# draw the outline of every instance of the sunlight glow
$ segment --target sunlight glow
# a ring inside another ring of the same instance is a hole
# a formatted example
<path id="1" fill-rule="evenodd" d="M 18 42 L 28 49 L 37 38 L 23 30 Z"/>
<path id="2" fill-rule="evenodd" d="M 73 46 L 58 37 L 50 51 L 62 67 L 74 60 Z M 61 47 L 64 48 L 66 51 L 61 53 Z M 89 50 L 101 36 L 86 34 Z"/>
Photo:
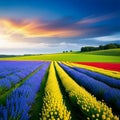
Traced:
<path id="1" fill-rule="evenodd" d="M 8 41 L 7 40 L 5 36 L 0 35 L 0 48 L 3 47 L 5 47 Z"/>

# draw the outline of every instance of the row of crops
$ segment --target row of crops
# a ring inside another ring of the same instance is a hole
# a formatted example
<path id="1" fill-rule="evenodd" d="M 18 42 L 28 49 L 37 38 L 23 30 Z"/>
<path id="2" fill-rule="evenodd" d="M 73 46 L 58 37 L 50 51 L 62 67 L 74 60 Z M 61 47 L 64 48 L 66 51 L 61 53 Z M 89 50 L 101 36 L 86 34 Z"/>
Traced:
<path id="1" fill-rule="evenodd" d="M 120 110 L 120 72 L 96 68 L 93 69 L 92 67 L 79 64 L 63 62 L 56 62 L 42 61 L 38 62 L 22 61 L 1 61 L 0 64 L 0 120 L 59 120 L 115 120 L 119 120 Z"/>
<path id="2" fill-rule="evenodd" d="M 119 71 L 120 73 L 120 63 L 114 63 L 100 62 L 74 62 L 76 63 L 85 65 L 92 66 L 100 68 L 104 68 L 105 69 Z"/>

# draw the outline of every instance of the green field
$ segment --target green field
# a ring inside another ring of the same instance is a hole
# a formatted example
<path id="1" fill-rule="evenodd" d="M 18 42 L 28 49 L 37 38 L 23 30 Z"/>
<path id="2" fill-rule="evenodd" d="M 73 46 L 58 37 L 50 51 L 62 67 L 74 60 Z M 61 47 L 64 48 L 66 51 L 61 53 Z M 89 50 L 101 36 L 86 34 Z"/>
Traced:
<path id="1" fill-rule="evenodd" d="M 50 54 L 39 55 L 29 56 L 13 57 L 9 58 L 11 57 L 7 58 L 0 58 L 0 60 L 44 60 L 59 61 L 63 61 L 78 62 L 76 61 L 83 62 L 120 62 L 120 49 L 112 49 L 108 50 L 102 50 L 90 52 L 81 52 L 83 53 L 79 52 L 64 53 Z"/>
<path id="2" fill-rule="evenodd" d="M 86 54 L 98 55 L 102 55 L 113 56 L 120 56 L 120 49 L 110 49 L 106 50 L 101 50 L 89 52 L 86 52 Z"/>

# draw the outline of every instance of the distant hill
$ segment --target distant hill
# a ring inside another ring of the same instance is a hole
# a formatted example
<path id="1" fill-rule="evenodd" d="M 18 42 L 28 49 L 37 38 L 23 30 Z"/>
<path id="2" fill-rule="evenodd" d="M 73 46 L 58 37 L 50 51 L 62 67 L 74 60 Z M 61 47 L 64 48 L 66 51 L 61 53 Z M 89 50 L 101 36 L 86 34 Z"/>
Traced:
<path id="1" fill-rule="evenodd" d="M 114 56 L 120 56 L 120 48 L 116 48 L 118 49 L 112 49 L 104 50 L 100 50 L 88 52 L 84 52 L 84 54 L 88 54 L 97 55 L 101 55 Z"/>
<path id="2" fill-rule="evenodd" d="M 99 47 L 90 46 L 86 46 L 81 48 L 81 52 L 87 52 L 91 51 L 102 50 L 111 49 L 120 48 L 120 44 L 114 43 L 109 43 L 111 44 L 101 45 L 97 46 Z"/>
<path id="3" fill-rule="evenodd" d="M 58 61 L 62 61 L 77 62 L 116 62 L 120 63 L 120 49 L 110 49 L 108 50 L 104 50 L 88 52 L 83 52 L 77 51 L 65 53 L 50 54 L 38 55 L 22 56 L 2 58 L 0 58 L 0 60 L 28 60 L 26 61 L 30 60 L 34 61 L 38 60 L 37 61 L 41 60 Z"/>
<path id="4" fill-rule="evenodd" d="M 0 55 L 0 58 L 4 58 L 11 57 L 16 57 L 16 55 Z"/>
<path id="5" fill-rule="evenodd" d="M 101 55 L 114 56 L 120 56 L 120 48 L 115 48 L 117 49 L 111 49 L 103 50 L 99 50 L 86 52 L 75 51 L 71 52 L 63 53 L 64 54 L 86 54 L 97 55 Z"/>

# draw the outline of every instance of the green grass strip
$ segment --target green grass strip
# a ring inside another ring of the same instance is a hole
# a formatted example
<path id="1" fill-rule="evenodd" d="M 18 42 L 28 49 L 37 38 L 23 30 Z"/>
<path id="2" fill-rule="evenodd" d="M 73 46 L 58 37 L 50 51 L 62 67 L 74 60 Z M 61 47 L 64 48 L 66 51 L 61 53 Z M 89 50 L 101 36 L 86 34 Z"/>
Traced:
<path id="1" fill-rule="evenodd" d="M 89 52 L 77 52 L 65 53 L 49 54 L 37 55 L 31 56 L 33 55 L 29 56 L 22 56 L 18 57 L 4 58 L 0 58 L 0 60 L 16 60 L 14 61 L 19 60 L 17 61 L 22 60 L 33 60 L 31 61 L 36 60 L 36 61 L 43 60 L 58 61 L 62 61 L 77 62 L 118 62 L 119 64 L 120 60 L 120 49 L 113 49 L 109 50 L 104 50 Z"/>

